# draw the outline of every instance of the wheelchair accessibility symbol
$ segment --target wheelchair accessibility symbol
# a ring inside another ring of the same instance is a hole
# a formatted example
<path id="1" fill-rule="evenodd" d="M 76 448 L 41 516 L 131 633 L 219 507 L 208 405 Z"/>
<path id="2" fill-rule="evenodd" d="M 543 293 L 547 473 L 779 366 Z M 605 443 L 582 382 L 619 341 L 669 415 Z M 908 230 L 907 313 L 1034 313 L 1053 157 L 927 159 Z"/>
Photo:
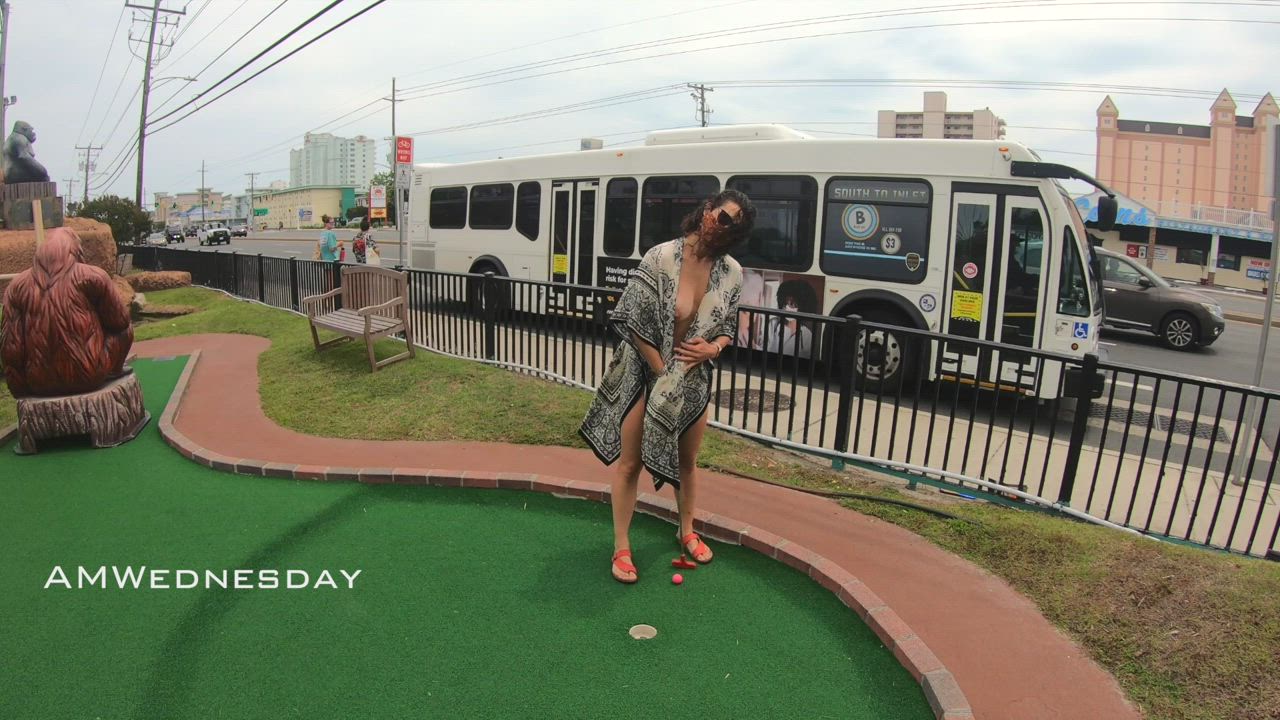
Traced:
<path id="1" fill-rule="evenodd" d="M 1087 340 L 1089 337 L 1090 327 L 1088 322 L 1073 322 L 1073 338 L 1081 340 Z"/>

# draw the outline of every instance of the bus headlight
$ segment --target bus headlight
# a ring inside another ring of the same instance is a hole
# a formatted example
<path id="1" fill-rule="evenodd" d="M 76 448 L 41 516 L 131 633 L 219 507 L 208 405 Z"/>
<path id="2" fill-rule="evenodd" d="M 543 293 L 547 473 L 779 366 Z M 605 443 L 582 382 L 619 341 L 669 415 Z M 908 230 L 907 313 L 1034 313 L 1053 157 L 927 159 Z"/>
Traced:
<path id="1" fill-rule="evenodd" d="M 1218 318 L 1224 318 L 1222 307 L 1220 305 L 1213 303 L 1205 302 L 1201 304 L 1209 313 Z"/>

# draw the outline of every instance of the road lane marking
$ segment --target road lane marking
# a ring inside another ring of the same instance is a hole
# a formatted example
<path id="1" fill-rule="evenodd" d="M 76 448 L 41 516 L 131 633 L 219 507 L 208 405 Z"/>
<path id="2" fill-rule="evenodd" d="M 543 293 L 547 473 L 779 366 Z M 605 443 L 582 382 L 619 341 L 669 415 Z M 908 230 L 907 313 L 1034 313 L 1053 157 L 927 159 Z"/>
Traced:
<path id="1" fill-rule="evenodd" d="M 1112 380 L 1113 384 L 1122 387 L 1133 388 L 1134 384 L 1126 381 Z M 1150 385 L 1138 384 L 1137 389 L 1150 392 L 1154 392 L 1154 387 Z"/>

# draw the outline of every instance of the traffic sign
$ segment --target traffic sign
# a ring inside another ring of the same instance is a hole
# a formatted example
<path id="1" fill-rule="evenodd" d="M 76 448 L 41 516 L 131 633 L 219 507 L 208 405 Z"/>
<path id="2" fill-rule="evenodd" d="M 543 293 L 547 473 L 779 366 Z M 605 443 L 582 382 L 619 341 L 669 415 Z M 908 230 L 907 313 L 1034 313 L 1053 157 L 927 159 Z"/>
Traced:
<path id="1" fill-rule="evenodd" d="M 403 164 L 412 164 L 413 160 L 413 137 L 396 136 L 396 162 Z"/>
<path id="2" fill-rule="evenodd" d="M 264 216 L 268 214 L 268 208 L 253 208 L 253 216 Z"/>

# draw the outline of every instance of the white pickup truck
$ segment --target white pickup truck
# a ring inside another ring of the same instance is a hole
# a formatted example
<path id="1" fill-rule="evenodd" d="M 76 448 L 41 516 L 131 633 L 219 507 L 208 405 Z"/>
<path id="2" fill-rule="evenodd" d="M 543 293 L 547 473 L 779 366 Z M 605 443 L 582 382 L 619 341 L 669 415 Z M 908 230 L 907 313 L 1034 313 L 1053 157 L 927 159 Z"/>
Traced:
<path id="1" fill-rule="evenodd" d="M 231 231 L 226 227 L 218 225 L 203 225 L 199 229 L 197 234 L 199 245 L 211 245 L 216 243 L 227 244 L 231 242 Z"/>

